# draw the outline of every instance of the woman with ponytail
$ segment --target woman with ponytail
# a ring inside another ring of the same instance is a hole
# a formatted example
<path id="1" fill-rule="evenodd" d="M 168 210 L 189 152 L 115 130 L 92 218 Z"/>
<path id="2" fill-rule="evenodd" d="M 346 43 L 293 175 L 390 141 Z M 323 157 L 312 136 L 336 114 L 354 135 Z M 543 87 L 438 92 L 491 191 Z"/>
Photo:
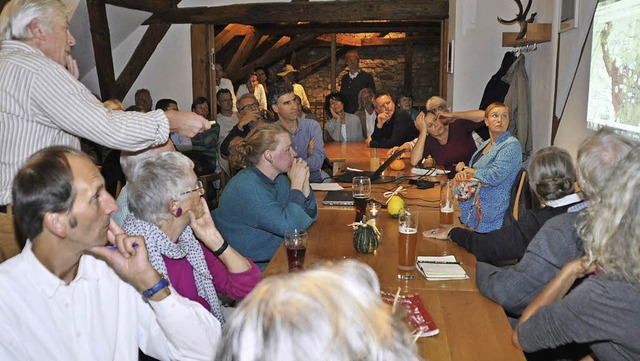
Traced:
<path id="1" fill-rule="evenodd" d="M 309 167 L 293 150 L 288 132 L 277 124 L 264 124 L 252 130 L 245 139 L 237 138 L 231 142 L 229 160 L 232 167 L 241 169 L 225 187 L 218 208 L 212 212 L 216 224 L 225 239 L 243 255 L 252 259 L 263 270 L 282 242 L 285 230 L 296 228 L 307 229 L 317 218 L 318 212 L 317 203 L 309 183 Z"/>

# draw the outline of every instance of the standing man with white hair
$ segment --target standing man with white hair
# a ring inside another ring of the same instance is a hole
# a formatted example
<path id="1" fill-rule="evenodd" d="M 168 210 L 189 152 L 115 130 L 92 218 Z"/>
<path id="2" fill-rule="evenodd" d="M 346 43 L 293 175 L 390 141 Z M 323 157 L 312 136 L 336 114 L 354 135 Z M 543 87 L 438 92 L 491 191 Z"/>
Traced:
<path id="1" fill-rule="evenodd" d="M 31 154 L 50 145 L 65 145 L 80 148 L 79 136 L 111 148 L 133 151 L 165 143 L 171 130 L 190 137 L 211 127 L 205 119 L 193 113 L 174 111 L 156 111 L 147 113 L 111 111 L 102 106 L 101 102 L 77 79 L 79 75 L 77 65 L 70 52 L 76 41 L 69 29 L 68 10 L 64 3 L 59 0 L 11 0 L 4 8 L 0 16 L 0 33 L 3 39 L 0 45 L 0 144 L 0 212 L 6 212 L 7 204 L 11 203 L 11 188 L 12 180 L 18 169 Z"/>

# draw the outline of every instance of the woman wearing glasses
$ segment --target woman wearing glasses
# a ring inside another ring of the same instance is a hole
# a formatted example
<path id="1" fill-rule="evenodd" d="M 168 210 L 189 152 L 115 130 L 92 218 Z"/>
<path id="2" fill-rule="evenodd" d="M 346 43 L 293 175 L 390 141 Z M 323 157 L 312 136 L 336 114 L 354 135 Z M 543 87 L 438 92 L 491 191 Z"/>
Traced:
<path id="1" fill-rule="evenodd" d="M 140 235 L 145 237 L 150 262 L 156 270 L 169 280 L 176 291 L 183 296 L 198 302 L 208 309 L 223 325 L 224 321 L 218 292 L 233 300 L 241 299 L 250 292 L 261 279 L 260 271 L 256 265 L 229 246 L 219 233 L 211 217 L 206 201 L 201 197 L 204 193 L 203 186 L 193 171 L 193 162 L 179 152 L 167 152 L 147 158 L 134 169 L 133 176 L 128 180 L 130 213 L 125 220 L 123 228 L 129 235 Z"/>
<path id="2" fill-rule="evenodd" d="M 476 192 L 467 199 L 459 202 L 461 213 L 460 221 L 480 233 L 486 233 L 502 227 L 504 215 L 509 205 L 511 188 L 522 166 L 522 156 L 520 142 L 508 130 L 510 118 L 509 117 L 509 107 L 501 103 L 493 103 L 486 108 L 484 120 L 489 129 L 490 139 L 483 142 L 471 158 L 468 166 L 463 162 L 459 162 L 456 166 L 457 173 L 454 180 L 460 185 L 473 178 L 479 182 Z"/>

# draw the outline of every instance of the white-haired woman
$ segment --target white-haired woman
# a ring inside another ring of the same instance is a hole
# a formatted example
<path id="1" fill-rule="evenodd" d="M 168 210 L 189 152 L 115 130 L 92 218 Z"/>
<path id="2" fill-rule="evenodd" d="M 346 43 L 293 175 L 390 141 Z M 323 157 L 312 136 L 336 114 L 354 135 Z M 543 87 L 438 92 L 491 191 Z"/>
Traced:
<path id="1" fill-rule="evenodd" d="M 134 168 L 133 175 L 128 181 L 128 202 L 131 213 L 126 218 L 123 228 L 129 235 L 141 235 L 145 237 L 149 258 L 153 267 L 170 281 L 178 293 L 203 305 L 223 324 L 224 320 L 218 295 L 220 293 L 234 300 L 239 300 L 249 293 L 262 278 L 257 266 L 230 247 L 217 230 L 209 212 L 206 201 L 201 197 L 204 192 L 203 185 L 197 178 L 193 170 L 193 163 L 190 159 L 178 152 L 167 152 L 154 155 L 144 160 Z"/>
<path id="2" fill-rule="evenodd" d="M 290 361 L 299 360 L 314 361 L 318 360 L 345 361 L 416 361 L 420 359 L 408 328 L 401 315 L 392 313 L 390 307 L 381 300 L 378 278 L 369 266 L 354 259 L 310 269 L 301 273 L 270 277 L 261 283 L 240 305 L 229 321 L 216 360 L 226 361 L 237 360 L 249 361 L 270 360 Z"/>
<path id="3" fill-rule="evenodd" d="M 640 332 L 640 223 L 640 147 L 636 146 L 625 156 L 609 179 L 607 187 L 593 198 L 584 218 L 578 225 L 578 233 L 583 240 L 586 255 L 567 264 L 525 310 L 513 334 L 513 343 L 527 352 L 553 348 L 570 343 L 588 344 L 597 360 L 640 360 L 640 343 L 638 339 Z M 576 281 L 595 271 L 593 275 L 584 279 L 577 287 L 571 289 Z"/>
<path id="4" fill-rule="evenodd" d="M 222 234 L 239 252 L 253 260 L 262 268 L 266 267 L 271 258 L 282 242 L 285 230 L 295 228 L 307 229 L 317 218 L 318 211 L 316 200 L 309 184 L 309 168 L 303 159 L 295 158 L 297 154 L 292 147 L 288 131 L 279 125 L 265 124 L 251 130 L 245 139 L 237 138 L 231 142 L 230 161 L 232 167 L 243 169 L 235 175 L 225 187 L 218 208 L 213 211 L 215 221 Z"/>
<path id="5" fill-rule="evenodd" d="M 423 236 L 441 239 L 449 239 L 475 255 L 478 261 L 494 263 L 522 258 L 530 242 L 547 220 L 566 212 L 568 208 L 581 202 L 581 197 L 575 193 L 574 185 L 576 178 L 575 168 L 570 155 L 566 150 L 551 146 L 539 150 L 532 159 L 529 168 L 529 186 L 541 207 L 532 209 L 517 221 L 509 225 L 487 233 L 479 233 L 465 228 L 449 226 L 423 232 Z"/>

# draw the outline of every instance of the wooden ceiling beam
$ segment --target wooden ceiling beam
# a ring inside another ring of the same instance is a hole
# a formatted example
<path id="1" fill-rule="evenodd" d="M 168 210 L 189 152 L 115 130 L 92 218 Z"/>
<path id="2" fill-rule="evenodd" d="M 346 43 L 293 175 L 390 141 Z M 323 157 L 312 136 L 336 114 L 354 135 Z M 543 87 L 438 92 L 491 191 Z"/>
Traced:
<path id="1" fill-rule="evenodd" d="M 264 3 L 238 4 L 225 6 L 173 8 L 155 13 L 145 21 L 145 25 L 156 23 L 189 24 L 201 23 L 216 24 L 232 23 L 242 19 L 242 23 L 249 25 L 272 23 L 310 22 L 326 22 L 328 18 L 333 22 L 345 22 L 369 20 L 399 21 L 410 20 L 441 20 L 449 17 L 449 0 L 432 0 L 427 2 L 423 0 L 405 0 L 392 2 L 384 0 L 346 0 L 326 2 Z"/>
<path id="2" fill-rule="evenodd" d="M 171 0 L 105 0 L 105 3 L 111 5 L 131 9 L 144 11 L 152 13 L 160 9 L 164 9 L 169 8 L 176 5 L 178 2 Z"/>
<path id="3" fill-rule="evenodd" d="M 118 99 L 123 99 L 126 95 L 163 38 L 172 24 L 155 24 L 148 27 L 140 42 L 134 52 L 116 81 L 117 86 L 116 91 L 116 95 Z"/>
<path id="4" fill-rule="evenodd" d="M 234 75 L 238 72 L 246 62 L 252 52 L 255 48 L 261 36 L 255 29 L 251 28 L 250 32 L 246 34 L 241 44 L 231 59 L 225 73 L 228 76 L 232 78 L 241 78 Z"/>
<path id="5" fill-rule="evenodd" d="M 214 40 L 215 46 L 215 52 L 217 53 L 221 51 L 223 47 L 227 45 L 235 36 L 242 35 L 254 30 L 252 27 L 241 24 L 228 24 L 222 31 L 216 35 Z"/>
<path id="6" fill-rule="evenodd" d="M 106 6 L 104 0 L 87 0 L 87 7 L 95 61 L 101 96 L 102 100 L 107 100 L 116 96 L 116 85 L 109 29 L 106 11 Z"/>
<path id="7" fill-rule="evenodd" d="M 338 34 L 345 33 L 379 33 L 384 32 L 383 34 L 390 32 L 419 32 L 432 31 L 437 32 L 440 28 L 440 21 L 420 21 L 418 22 L 412 21 L 410 22 L 362 22 L 340 23 L 313 23 L 297 24 L 293 23 L 285 24 L 256 25 L 255 28 L 264 34 L 273 35 L 294 35 L 303 33 L 316 32 L 324 34 L 329 34 L 334 33 Z M 383 38 L 382 34 L 378 36 Z"/>
<path id="8" fill-rule="evenodd" d="M 304 69 L 300 70 L 298 77 L 299 80 L 303 79 L 309 76 L 315 72 L 319 68 L 331 61 L 331 54 L 323 57 L 307 65 Z M 349 48 L 347 47 L 342 47 L 336 50 L 336 57 L 339 57 L 346 53 Z"/>
<path id="9" fill-rule="evenodd" d="M 336 44 L 343 46 L 348 46 L 361 47 L 363 39 L 341 34 L 336 34 Z M 316 38 L 321 41 L 331 42 L 331 34 L 324 34 Z"/>
<path id="10" fill-rule="evenodd" d="M 292 39 L 286 44 L 269 51 L 259 58 L 243 66 L 237 74 L 238 78 L 230 80 L 235 81 L 240 80 L 256 67 L 267 67 L 287 56 L 296 50 L 304 47 L 316 41 L 316 37 L 320 35 L 316 33 L 309 33 L 311 34 L 302 35 Z"/>

